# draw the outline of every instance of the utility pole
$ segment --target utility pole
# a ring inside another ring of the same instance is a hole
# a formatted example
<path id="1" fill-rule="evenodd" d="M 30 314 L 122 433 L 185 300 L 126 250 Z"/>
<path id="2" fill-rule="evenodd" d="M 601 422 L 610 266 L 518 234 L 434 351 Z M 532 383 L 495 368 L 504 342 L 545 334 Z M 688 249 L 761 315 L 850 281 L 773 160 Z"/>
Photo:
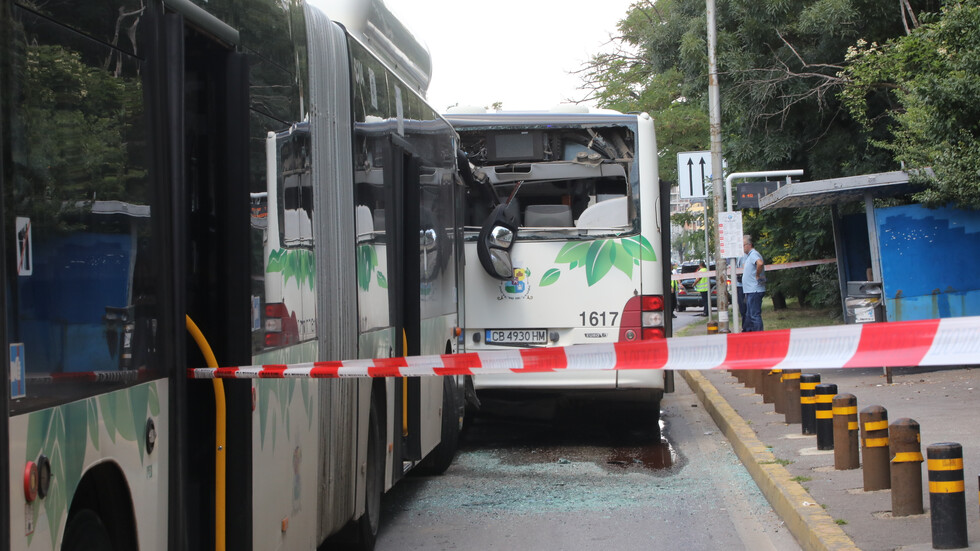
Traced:
<path id="1" fill-rule="evenodd" d="M 726 283 L 727 273 L 726 260 L 721 256 L 721 244 L 720 225 L 716 222 L 723 211 L 724 197 L 721 134 L 720 97 L 717 69 L 716 50 L 717 41 L 715 0 L 706 0 L 709 68 L 709 115 L 711 142 L 711 156 L 713 203 L 715 216 L 714 231 L 716 244 L 715 253 L 717 302 L 719 329 L 720 333 L 729 333 L 727 287 Z"/>

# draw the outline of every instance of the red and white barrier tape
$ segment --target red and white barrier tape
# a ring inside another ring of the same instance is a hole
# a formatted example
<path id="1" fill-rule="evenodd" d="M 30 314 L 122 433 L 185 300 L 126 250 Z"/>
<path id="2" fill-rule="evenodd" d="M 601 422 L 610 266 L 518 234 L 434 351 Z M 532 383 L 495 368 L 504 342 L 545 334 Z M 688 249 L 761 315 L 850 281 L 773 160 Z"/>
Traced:
<path id="1" fill-rule="evenodd" d="M 827 259 L 787 262 L 789 263 L 768 264 L 764 266 L 764 270 L 768 272 L 789 269 L 819 265 L 831 263 L 836 263 L 836 258 Z M 671 280 L 678 280 L 695 279 L 705 277 L 712 277 L 716 275 L 716 270 L 709 270 L 706 272 L 688 272 L 676 274 L 671 274 Z M 743 273 L 743 268 L 737 268 L 736 273 Z"/>
<path id="2" fill-rule="evenodd" d="M 423 356 L 304 363 L 300 364 L 188 369 L 188 377 L 196 379 L 395 377 L 535 372 L 586 371 L 642 369 L 693 370 L 726 369 L 813 369 L 950 365 L 980 365 L 980 317 L 836 326 L 688 337 L 620 343 L 574 345 L 567 347 L 521 349 Z"/>

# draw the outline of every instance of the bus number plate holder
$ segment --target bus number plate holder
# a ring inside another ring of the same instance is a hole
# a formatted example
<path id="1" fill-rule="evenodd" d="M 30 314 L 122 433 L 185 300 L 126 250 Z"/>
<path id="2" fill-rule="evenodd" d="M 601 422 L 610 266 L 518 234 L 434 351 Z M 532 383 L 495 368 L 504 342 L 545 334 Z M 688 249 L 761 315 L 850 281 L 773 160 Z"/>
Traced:
<path id="1" fill-rule="evenodd" d="M 489 329 L 485 331 L 485 339 L 488 344 L 547 344 L 547 329 Z"/>

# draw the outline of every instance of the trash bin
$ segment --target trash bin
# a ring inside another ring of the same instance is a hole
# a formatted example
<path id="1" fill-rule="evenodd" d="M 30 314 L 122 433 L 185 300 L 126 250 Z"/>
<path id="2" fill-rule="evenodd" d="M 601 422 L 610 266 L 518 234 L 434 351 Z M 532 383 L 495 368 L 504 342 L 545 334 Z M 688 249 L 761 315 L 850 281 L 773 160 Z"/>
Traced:
<path id="1" fill-rule="evenodd" d="M 847 295 L 845 299 L 845 305 L 846 323 L 850 324 L 861 323 L 869 323 L 885 321 L 884 305 L 882 299 L 883 291 L 881 282 L 871 281 L 847 281 Z"/>

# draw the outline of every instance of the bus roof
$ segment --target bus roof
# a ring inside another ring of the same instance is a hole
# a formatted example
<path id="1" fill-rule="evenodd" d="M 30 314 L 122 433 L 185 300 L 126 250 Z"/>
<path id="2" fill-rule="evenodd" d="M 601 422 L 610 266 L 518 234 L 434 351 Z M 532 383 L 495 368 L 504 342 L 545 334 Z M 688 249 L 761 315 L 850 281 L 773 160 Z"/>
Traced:
<path id="1" fill-rule="evenodd" d="M 469 127 L 480 127 L 492 125 L 505 125 L 578 124 L 623 124 L 636 120 L 638 114 L 624 114 L 611 111 L 582 113 L 574 113 L 543 111 L 514 111 L 510 112 L 472 113 L 448 113 L 443 116 L 458 129 Z"/>

